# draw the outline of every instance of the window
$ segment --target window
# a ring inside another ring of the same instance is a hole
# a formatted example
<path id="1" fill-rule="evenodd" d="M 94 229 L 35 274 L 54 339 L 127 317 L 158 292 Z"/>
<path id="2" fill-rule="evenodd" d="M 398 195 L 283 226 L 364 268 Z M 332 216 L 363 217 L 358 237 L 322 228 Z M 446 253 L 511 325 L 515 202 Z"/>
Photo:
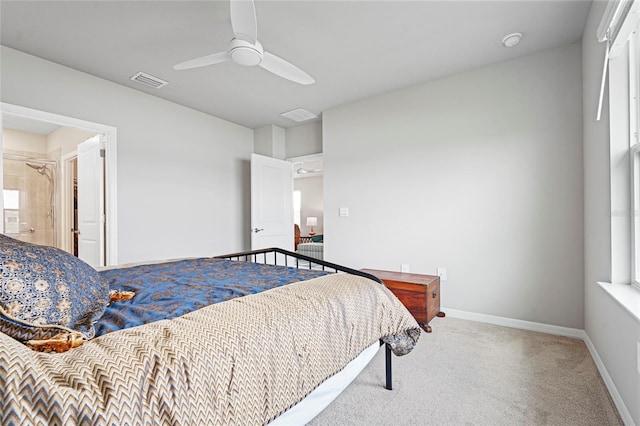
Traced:
<path id="1" fill-rule="evenodd" d="M 19 204 L 20 192 L 17 190 L 7 190 L 3 190 L 4 210 L 4 233 L 9 234 L 15 234 L 19 233 Z"/>
<path id="2" fill-rule="evenodd" d="M 633 208 L 632 231 L 632 247 L 633 259 L 632 263 L 633 271 L 633 284 L 640 289 L 640 144 L 636 143 L 632 148 L 631 154 L 632 156 L 632 202 Z"/>
<path id="3" fill-rule="evenodd" d="M 640 138 L 639 134 L 640 128 L 640 20 L 638 20 L 636 27 L 629 40 L 629 116 L 630 120 L 629 143 L 629 149 L 631 184 L 631 199 L 630 203 L 632 237 L 632 281 L 635 286 L 640 288 Z"/>
<path id="4" fill-rule="evenodd" d="M 293 193 L 293 198 L 294 220 L 294 224 L 301 225 L 301 191 L 296 189 Z"/>
<path id="5" fill-rule="evenodd" d="M 640 2 L 631 0 L 609 1 L 604 18 L 598 31 L 598 40 L 607 42 L 607 52 L 609 79 L 609 107 L 611 202 L 611 283 L 632 284 L 640 289 L 640 142 L 637 137 L 640 126 L 640 107 L 639 103 L 640 77 Z"/>

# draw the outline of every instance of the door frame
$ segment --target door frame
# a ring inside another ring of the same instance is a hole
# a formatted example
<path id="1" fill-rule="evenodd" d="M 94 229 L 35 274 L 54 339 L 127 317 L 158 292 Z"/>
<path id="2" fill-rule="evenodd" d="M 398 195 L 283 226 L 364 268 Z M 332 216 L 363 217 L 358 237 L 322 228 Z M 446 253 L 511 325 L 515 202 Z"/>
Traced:
<path id="1" fill-rule="evenodd" d="M 70 253 L 73 253 L 72 241 L 71 240 L 72 219 L 71 206 L 73 186 L 73 174 L 71 170 L 73 161 L 77 160 L 77 150 L 62 156 L 60 171 L 61 208 L 60 215 L 62 233 L 60 241 L 62 249 Z"/>
<path id="2" fill-rule="evenodd" d="M 105 143 L 105 175 L 106 223 L 107 227 L 105 237 L 107 246 L 106 255 L 106 265 L 116 265 L 118 260 L 117 251 L 117 159 L 117 128 L 111 126 L 29 108 L 7 103 L 0 102 L 0 115 L 8 114 L 56 124 L 61 126 L 78 128 L 90 132 L 103 134 Z M 3 203 L 2 194 L 0 190 L 0 203 Z M 2 221 L 2 209 L 0 209 L 0 221 Z M 2 149 L 1 138 L 0 140 L 0 150 Z M 2 184 L 2 178 L 0 174 L 0 184 Z"/>

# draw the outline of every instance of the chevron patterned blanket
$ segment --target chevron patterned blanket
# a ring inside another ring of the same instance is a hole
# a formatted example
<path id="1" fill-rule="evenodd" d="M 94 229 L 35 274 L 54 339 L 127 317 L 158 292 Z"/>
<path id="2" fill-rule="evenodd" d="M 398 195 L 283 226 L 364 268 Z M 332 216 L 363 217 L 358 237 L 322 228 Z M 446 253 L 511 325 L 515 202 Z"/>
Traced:
<path id="1" fill-rule="evenodd" d="M 321 383 L 339 371 L 365 348 L 380 339 L 389 343 L 396 354 L 405 354 L 413 348 L 420 334 L 418 324 L 400 302 L 384 287 L 365 278 L 343 274 L 335 274 L 289 285 L 205 307 L 180 317 L 113 332 L 89 341 L 80 347 L 61 354 L 35 352 L 0 332 L 0 425 L 235 425 L 266 424 L 300 401 Z"/>

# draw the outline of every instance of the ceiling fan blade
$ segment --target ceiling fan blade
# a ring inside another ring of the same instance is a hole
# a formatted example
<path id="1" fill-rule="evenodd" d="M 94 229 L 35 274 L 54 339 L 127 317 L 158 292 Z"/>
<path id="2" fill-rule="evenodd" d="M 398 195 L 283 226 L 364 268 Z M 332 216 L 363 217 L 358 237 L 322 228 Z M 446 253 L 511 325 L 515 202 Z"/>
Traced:
<path id="1" fill-rule="evenodd" d="M 174 66 L 174 70 L 182 70 L 196 68 L 215 64 L 223 62 L 228 61 L 230 58 L 227 52 L 225 51 L 197 58 L 180 63 Z"/>
<path id="2" fill-rule="evenodd" d="M 304 85 L 309 85 L 315 83 L 315 80 L 302 70 L 290 63 L 276 56 L 265 51 L 263 57 L 262 61 L 259 65 L 263 68 L 279 76 L 294 82 Z"/>
<path id="3" fill-rule="evenodd" d="M 230 14 L 233 31 L 236 37 L 237 38 L 254 43 L 257 41 L 257 22 L 254 2 L 251 0 L 230 0 Z"/>

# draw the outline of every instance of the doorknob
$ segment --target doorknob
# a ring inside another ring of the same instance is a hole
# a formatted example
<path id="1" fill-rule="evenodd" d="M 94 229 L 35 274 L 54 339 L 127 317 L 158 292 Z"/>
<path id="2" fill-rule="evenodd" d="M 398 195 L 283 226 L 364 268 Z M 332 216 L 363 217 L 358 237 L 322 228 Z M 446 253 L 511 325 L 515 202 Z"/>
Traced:
<path id="1" fill-rule="evenodd" d="M 263 231 L 264 229 L 255 228 L 251 230 L 253 231 L 251 232 L 257 233 Z"/>

